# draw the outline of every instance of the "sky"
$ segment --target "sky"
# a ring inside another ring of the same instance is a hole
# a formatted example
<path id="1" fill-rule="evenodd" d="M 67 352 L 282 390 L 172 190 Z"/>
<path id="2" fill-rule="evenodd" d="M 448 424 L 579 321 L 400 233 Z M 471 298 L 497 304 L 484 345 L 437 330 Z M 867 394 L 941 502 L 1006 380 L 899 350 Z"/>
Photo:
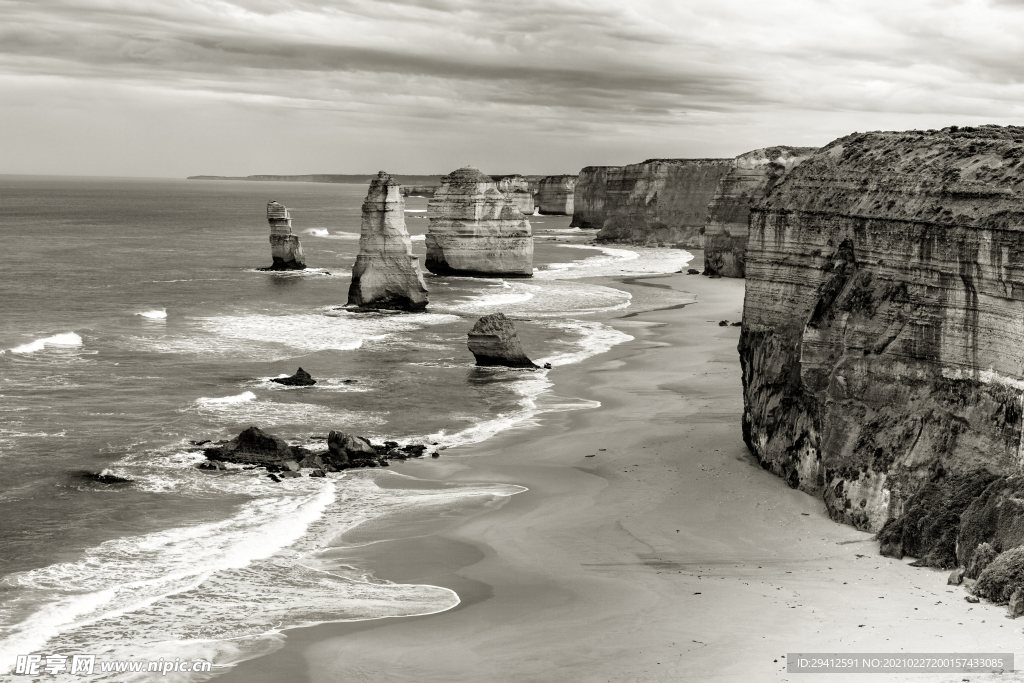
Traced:
<path id="1" fill-rule="evenodd" d="M 490 173 L 575 173 L 585 165 L 620 165 L 650 158 L 727 157 L 770 145 L 819 146 L 854 131 L 911 129 L 987 123 L 1024 125 L 1024 0 L 504 0 L 0 0 L 0 173 L 178 177 L 197 174 L 406 173 L 439 174 L 470 164 Z"/>

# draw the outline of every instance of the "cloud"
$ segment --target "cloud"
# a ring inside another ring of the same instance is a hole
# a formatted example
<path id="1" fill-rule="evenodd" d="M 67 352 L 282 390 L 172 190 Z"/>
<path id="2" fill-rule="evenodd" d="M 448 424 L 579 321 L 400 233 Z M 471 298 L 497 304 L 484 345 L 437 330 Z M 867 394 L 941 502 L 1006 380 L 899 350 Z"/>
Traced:
<path id="1" fill-rule="evenodd" d="M 126 151 L 95 159 L 87 142 L 54 150 L 52 125 L 71 126 L 85 140 L 117 140 L 108 118 L 123 119 L 123 128 L 144 140 L 146 123 L 153 126 L 154 149 L 167 145 L 167 129 L 204 136 L 210 127 L 227 125 L 255 136 L 277 135 L 289 144 L 284 166 L 363 172 L 378 157 L 447 161 L 449 155 L 465 156 L 499 132 L 503 142 L 479 153 L 492 163 L 533 164 L 529 170 L 571 171 L 576 163 L 619 163 L 651 156 L 732 155 L 754 146 L 782 143 L 822 144 L 853 129 L 984 121 L 1019 122 L 1024 116 L 1024 87 L 1018 66 L 1024 56 L 1022 3 L 975 0 L 862 0 L 690 1 L 526 0 L 516 3 L 457 0 L 0 0 L 0 78 L 9 97 L 0 106 L 0 124 L 17 126 L 28 139 L 0 164 L 0 172 L 44 170 L 79 161 L 108 172 L 139 163 Z M 153 173 L 180 173 L 180 160 L 163 162 L 158 154 L 143 165 Z M 390 136 L 405 154 L 360 142 L 367 134 Z M 299 124 L 352 139 L 316 144 L 314 132 L 294 129 Z M 326 148 L 356 155 L 324 169 Z M 204 152 L 204 163 L 223 164 L 232 150 L 218 146 L 217 157 Z M 443 171 L 444 167 L 400 170 Z"/>

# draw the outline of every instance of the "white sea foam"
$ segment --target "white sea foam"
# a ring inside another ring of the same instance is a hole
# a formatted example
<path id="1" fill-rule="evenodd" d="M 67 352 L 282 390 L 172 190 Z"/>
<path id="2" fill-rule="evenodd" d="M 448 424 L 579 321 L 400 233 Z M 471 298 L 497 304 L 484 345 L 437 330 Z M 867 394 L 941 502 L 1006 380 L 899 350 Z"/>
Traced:
<path id="1" fill-rule="evenodd" d="M 196 403 L 207 406 L 224 406 L 248 402 L 256 399 L 256 395 L 252 391 L 247 391 L 240 394 L 231 396 L 214 398 L 202 397 L 196 400 Z"/>
<path id="2" fill-rule="evenodd" d="M 344 240 L 360 240 L 360 233 L 349 232 L 345 231 L 337 231 L 330 234 L 320 236 L 326 237 L 331 239 Z"/>
<path id="3" fill-rule="evenodd" d="M 404 211 L 408 213 L 424 213 L 428 210 L 424 209 L 405 209 Z"/>
<path id="4" fill-rule="evenodd" d="M 311 228 L 303 231 L 304 234 L 309 234 L 311 235 L 324 237 L 330 234 L 328 229 L 320 228 Z"/>
<path id="5" fill-rule="evenodd" d="M 6 353 L 21 354 L 29 354 L 41 351 L 48 347 L 58 347 L 69 348 L 82 346 L 83 342 L 82 338 L 77 334 L 73 332 L 69 332 L 38 339 L 28 343 L 9 349 Z"/>
<path id="6" fill-rule="evenodd" d="M 136 315 L 146 318 L 151 319 L 167 319 L 167 314 L 166 309 L 155 309 L 137 313 Z"/>
<path id="7" fill-rule="evenodd" d="M 560 346 L 571 347 L 564 351 L 535 361 L 539 364 L 549 363 L 555 367 L 579 362 L 587 358 L 607 351 L 617 345 L 635 338 L 607 325 L 593 321 L 571 320 L 565 321 L 552 321 L 545 323 L 549 327 L 555 328 L 580 335 L 579 339 L 571 341 L 555 341 Z"/>
<path id="8" fill-rule="evenodd" d="M 229 519 L 109 541 L 86 551 L 80 561 L 57 564 L 11 576 L 8 582 L 27 600 L 41 600 L 43 604 L 17 623 L 3 625 L 7 637 L 0 645 L 0 663 L 9 668 L 17 654 L 42 651 L 63 652 L 102 651 L 104 659 L 176 657 L 213 659 L 218 665 L 240 660 L 277 646 L 281 629 L 327 622 L 429 614 L 458 605 L 458 596 L 448 589 L 427 585 L 396 584 L 378 580 L 331 557 L 329 545 L 339 534 L 381 516 L 403 511 L 447 510 L 467 502 L 494 507 L 525 488 L 500 484 L 450 484 L 419 486 L 419 480 L 402 489 L 402 477 L 385 471 L 367 471 L 322 479 L 300 478 L 274 484 L 255 471 L 219 476 L 199 472 L 185 462 L 166 470 L 166 476 L 177 476 L 245 492 L 256 499 L 242 505 Z M 394 483 L 382 488 L 375 483 L 384 477 Z"/>
<path id="9" fill-rule="evenodd" d="M 535 279 L 554 280 L 575 279 L 587 277 L 660 274 L 678 272 L 694 257 L 690 252 L 679 249 L 633 247 L 628 249 L 572 244 L 559 244 L 562 248 L 598 250 L 602 254 L 566 263 L 549 264 L 548 269 L 534 273 Z"/>
<path id="10" fill-rule="evenodd" d="M 418 234 L 416 235 L 412 235 L 410 236 L 410 240 L 414 242 L 419 241 L 425 241 L 426 235 L 427 234 Z"/>

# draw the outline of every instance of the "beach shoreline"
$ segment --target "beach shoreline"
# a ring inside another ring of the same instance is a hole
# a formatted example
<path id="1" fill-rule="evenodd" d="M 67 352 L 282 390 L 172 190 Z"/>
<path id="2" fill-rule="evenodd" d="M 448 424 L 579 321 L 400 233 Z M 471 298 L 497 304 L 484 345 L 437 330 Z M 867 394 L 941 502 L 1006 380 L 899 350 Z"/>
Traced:
<path id="1" fill-rule="evenodd" d="M 760 468 L 743 445 L 740 426 L 742 412 L 737 329 L 717 322 L 741 320 L 744 281 L 678 275 L 637 277 L 694 294 L 695 304 L 627 314 L 608 323 L 635 338 L 583 363 L 551 370 L 555 395 L 599 401 L 600 408 L 541 415 L 537 425 L 518 426 L 480 443 L 448 450 L 440 460 L 406 462 L 394 470 L 420 478 L 460 482 L 516 484 L 528 488 L 495 508 L 472 514 L 419 536 L 381 542 L 352 556 L 381 580 L 442 586 L 458 593 L 460 605 L 433 615 L 329 624 L 288 630 L 281 650 L 237 665 L 218 677 L 218 681 L 511 681 L 814 680 L 814 676 L 786 673 L 786 652 L 1020 652 L 1020 626 L 1003 618 L 1004 608 L 964 602 L 962 589 L 945 586 L 945 573 L 882 557 L 870 535 L 830 521 L 821 503 Z M 961 674 L 887 676 L 885 680 L 961 681 Z M 851 675 L 829 675 L 827 681 L 864 680 Z"/>

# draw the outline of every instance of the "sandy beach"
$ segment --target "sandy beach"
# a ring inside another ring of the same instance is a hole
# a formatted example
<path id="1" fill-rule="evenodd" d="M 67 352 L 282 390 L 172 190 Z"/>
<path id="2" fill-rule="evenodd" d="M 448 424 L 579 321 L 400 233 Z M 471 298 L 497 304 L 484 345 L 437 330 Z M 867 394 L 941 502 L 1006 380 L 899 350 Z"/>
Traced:
<path id="1" fill-rule="evenodd" d="M 406 682 L 547 681 L 937 681 L 1024 680 L 1017 675 L 834 675 L 786 674 L 788 652 L 1013 652 L 1024 662 L 1020 622 L 1004 619 L 1005 608 L 965 602 L 963 589 L 946 586 L 946 573 L 882 557 L 870 535 L 830 521 L 821 503 L 758 467 L 741 437 L 742 398 L 736 327 L 717 324 L 741 319 L 744 280 L 677 275 L 644 278 L 644 283 L 690 292 L 696 301 L 686 307 L 628 315 L 612 323 L 635 339 L 576 366 L 558 368 L 550 373 L 558 396 L 600 401 L 601 408 L 545 414 L 539 424 L 514 429 L 477 445 L 447 451 L 439 460 L 406 462 L 394 471 L 433 481 L 513 483 L 528 488 L 499 507 L 464 510 L 462 514 L 395 525 L 392 540 L 346 551 L 351 562 L 388 581 L 442 585 L 457 592 L 462 602 L 453 610 L 428 616 L 332 624 L 288 631 L 284 647 L 271 655 L 245 662 L 219 677 L 220 681 Z"/>

